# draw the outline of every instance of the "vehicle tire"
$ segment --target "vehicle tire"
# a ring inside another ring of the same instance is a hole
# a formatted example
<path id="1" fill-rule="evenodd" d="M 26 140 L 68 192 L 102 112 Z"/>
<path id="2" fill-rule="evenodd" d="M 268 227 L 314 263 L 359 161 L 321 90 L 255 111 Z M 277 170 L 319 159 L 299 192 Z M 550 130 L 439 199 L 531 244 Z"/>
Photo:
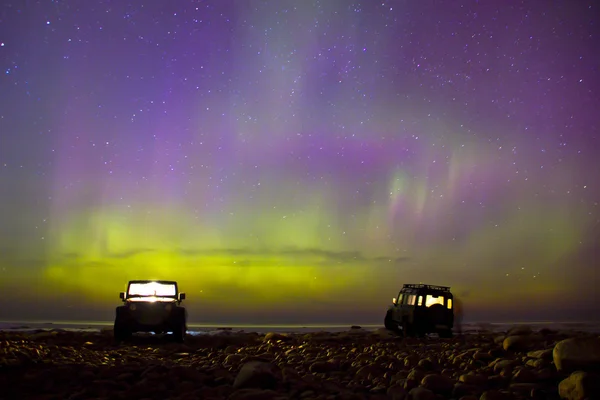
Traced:
<path id="1" fill-rule="evenodd" d="M 445 324 L 447 319 L 446 310 L 443 305 L 439 304 L 435 304 L 428 307 L 428 316 L 430 323 L 434 326 L 438 324 Z"/>
<path id="2" fill-rule="evenodd" d="M 186 326 L 185 322 L 183 322 L 179 324 L 173 329 L 172 335 L 173 333 L 173 339 L 178 343 L 182 343 L 185 341 L 186 331 Z"/>
<path id="3" fill-rule="evenodd" d="M 113 330 L 114 332 L 114 339 L 116 342 L 120 342 L 128 339 L 131 337 L 132 333 L 128 328 L 117 322 L 115 322 Z"/>
<path id="4" fill-rule="evenodd" d="M 418 338 L 422 338 L 426 337 L 426 332 L 425 327 L 421 324 L 413 322 L 409 327 L 410 332 L 412 337 Z"/>
<path id="5" fill-rule="evenodd" d="M 392 312 L 388 311 L 386 314 L 384 321 L 384 325 L 386 329 L 394 332 L 398 332 L 399 330 L 398 325 L 393 319 Z"/>
<path id="6" fill-rule="evenodd" d="M 438 334 L 440 338 L 451 338 L 453 337 L 453 333 L 451 329 L 444 329 L 438 331 Z"/>
<path id="7" fill-rule="evenodd" d="M 403 321 L 402 326 L 402 333 L 404 337 L 413 337 L 414 335 L 414 328 L 411 323 L 407 321 Z"/>

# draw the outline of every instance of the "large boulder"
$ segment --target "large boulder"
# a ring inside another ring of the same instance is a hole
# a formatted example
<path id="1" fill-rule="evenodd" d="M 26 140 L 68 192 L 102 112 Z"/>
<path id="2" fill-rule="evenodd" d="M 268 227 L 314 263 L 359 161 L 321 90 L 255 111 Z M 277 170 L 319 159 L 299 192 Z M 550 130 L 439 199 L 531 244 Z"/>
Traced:
<path id="1" fill-rule="evenodd" d="M 410 390 L 407 396 L 407 400 L 434 400 L 436 399 L 436 395 L 430 390 L 420 386 L 419 386 Z"/>
<path id="2" fill-rule="evenodd" d="M 263 337 L 263 342 L 271 342 L 284 341 L 288 341 L 293 338 L 289 335 L 284 333 L 273 332 L 269 332 Z"/>
<path id="3" fill-rule="evenodd" d="M 503 342 L 503 346 L 504 350 L 509 351 L 520 351 L 527 350 L 531 343 L 531 335 L 510 335 L 505 338 Z"/>
<path id="4" fill-rule="evenodd" d="M 558 389 L 560 397 L 567 400 L 575 400 L 598 399 L 600 398 L 600 376 L 595 375 L 582 371 L 576 371 L 567 378 L 560 382 Z"/>
<path id="5" fill-rule="evenodd" d="M 563 372 L 572 372 L 576 370 L 600 370 L 600 337 L 593 337 L 576 337 L 563 340 L 556 344 L 553 351 L 553 360 L 557 370 Z"/>
<path id="6" fill-rule="evenodd" d="M 275 365 L 268 362 L 258 361 L 250 361 L 243 365 L 235 379 L 233 386 L 235 389 L 242 388 L 252 388 L 271 389 L 275 388 L 282 379 L 281 370 Z"/>
<path id="7" fill-rule="evenodd" d="M 454 387 L 454 381 L 447 377 L 440 374 L 427 374 L 421 381 L 421 386 L 434 392 L 432 393 L 450 396 Z"/>
<path id="8" fill-rule="evenodd" d="M 527 325 L 521 325 L 519 326 L 515 326 L 508 330 L 506 337 L 507 336 L 524 336 L 529 335 L 533 333 L 533 331 L 531 327 Z"/>

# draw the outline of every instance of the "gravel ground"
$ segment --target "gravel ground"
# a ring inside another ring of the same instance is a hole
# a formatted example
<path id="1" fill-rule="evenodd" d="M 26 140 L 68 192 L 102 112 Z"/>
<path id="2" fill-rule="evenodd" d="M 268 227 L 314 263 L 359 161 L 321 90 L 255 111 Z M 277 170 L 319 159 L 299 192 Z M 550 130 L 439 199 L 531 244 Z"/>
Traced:
<path id="1" fill-rule="evenodd" d="M 188 336 L 185 344 L 178 344 L 157 336 L 139 336 L 126 343 L 114 344 L 111 330 L 99 333 L 50 331 L 28 333 L 0 332 L 0 399 L 230 399 L 234 400 L 263 399 L 317 399 L 474 400 L 549 399 L 600 400 L 600 339 L 597 334 L 543 330 L 536 332 L 525 326 L 518 326 L 504 333 L 485 332 L 448 339 L 430 338 L 420 339 L 399 337 L 385 330 L 366 331 L 358 327 L 341 332 L 318 332 L 293 334 L 271 333 L 266 334 L 223 331 L 215 335 Z"/>

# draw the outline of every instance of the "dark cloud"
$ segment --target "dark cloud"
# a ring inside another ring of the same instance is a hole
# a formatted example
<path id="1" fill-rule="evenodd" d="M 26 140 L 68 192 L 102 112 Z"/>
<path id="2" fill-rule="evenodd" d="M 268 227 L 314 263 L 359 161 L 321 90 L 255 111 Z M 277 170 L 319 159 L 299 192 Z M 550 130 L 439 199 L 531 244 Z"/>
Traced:
<path id="1" fill-rule="evenodd" d="M 115 253 L 111 253 L 110 252 L 109 257 L 115 259 L 125 259 L 137 256 L 142 254 L 154 252 L 156 250 L 148 249 L 133 249 L 123 252 Z"/>
<path id="2" fill-rule="evenodd" d="M 272 258 L 292 259 L 298 261 L 308 261 L 315 262 L 320 265 L 333 265 L 357 263 L 389 263 L 396 264 L 410 261 L 409 257 L 376 256 L 372 257 L 366 256 L 361 251 L 339 251 L 314 248 L 285 247 L 278 249 L 256 249 L 241 247 L 235 248 L 189 249 L 179 249 L 175 252 L 185 257 L 199 258 L 204 257 L 223 257 L 229 259 L 235 259 L 236 264 L 243 266 L 260 265 L 264 256 L 263 264 L 273 263 Z M 146 248 L 140 248 L 122 252 L 107 253 L 107 261 L 111 259 L 126 259 L 149 253 L 157 252 L 158 250 Z M 61 256 L 61 261 L 75 261 L 82 258 L 83 254 L 71 253 L 66 253 Z"/>

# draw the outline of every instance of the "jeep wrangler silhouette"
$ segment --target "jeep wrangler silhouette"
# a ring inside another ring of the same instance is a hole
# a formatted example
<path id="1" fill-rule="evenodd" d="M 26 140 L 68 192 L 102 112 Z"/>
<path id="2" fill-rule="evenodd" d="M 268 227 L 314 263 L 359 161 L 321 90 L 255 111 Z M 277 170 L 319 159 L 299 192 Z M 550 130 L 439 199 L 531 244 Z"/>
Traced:
<path id="1" fill-rule="evenodd" d="M 130 338 L 133 332 L 153 332 L 157 334 L 171 332 L 175 340 L 179 342 L 184 342 L 187 326 L 187 310 L 179 304 L 186 298 L 184 293 L 179 293 L 176 281 L 133 280 L 128 283 L 127 292 L 121 292 L 120 297 L 125 304 L 116 308 L 116 315 L 114 323 L 114 337 L 117 342 Z"/>
<path id="2" fill-rule="evenodd" d="M 429 333 L 436 333 L 443 338 L 449 338 L 453 335 L 452 330 L 454 323 L 454 315 L 453 296 L 449 287 L 423 284 L 404 284 L 397 298 L 393 298 L 393 303 L 389 308 L 383 321 L 386 329 L 398 332 L 402 332 L 404 336 L 417 336 L 421 337 Z"/>

